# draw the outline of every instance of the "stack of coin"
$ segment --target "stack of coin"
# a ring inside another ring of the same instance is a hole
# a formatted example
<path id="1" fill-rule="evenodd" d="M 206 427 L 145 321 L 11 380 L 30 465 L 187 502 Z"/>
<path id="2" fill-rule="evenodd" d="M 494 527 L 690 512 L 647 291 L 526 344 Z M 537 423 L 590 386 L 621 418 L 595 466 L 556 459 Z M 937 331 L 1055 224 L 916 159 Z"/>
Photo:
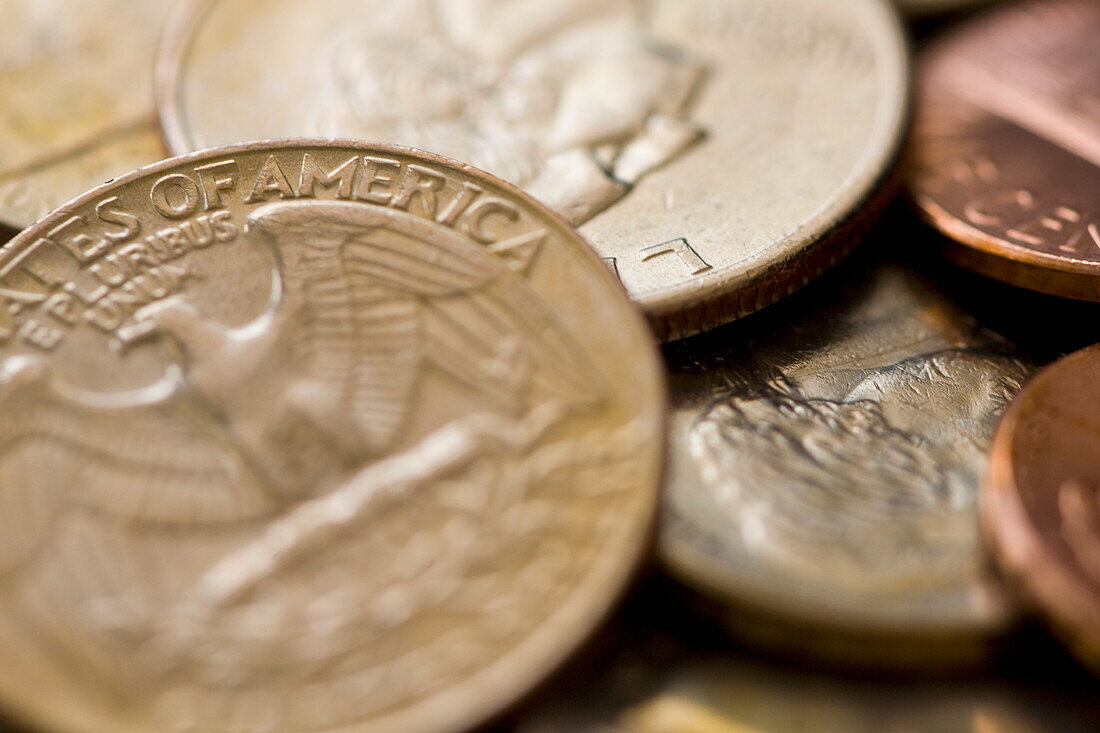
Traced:
<path id="1" fill-rule="evenodd" d="M 70 733 L 426 733 L 480 729 L 654 733 L 730 731 L 1088 731 L 1100 720 L 1093 677 L 1071 659 L 1100 668 L 1100 405 L 1100 345 L 1057 359 L 1100 338 L 1100 208 L 1094 185 L 1100 169 L 1100 4 L 1089 0 L 956 1 L 826 0 L 170 0 L 82 5 L 11 1 L 0 72 L 8 113 L 0 117 L 0 222 L 12 229 L 0 252 L 0 660 L 0 713 L 35 731 Z M 913 674 L 966 670 L 967 687 Z"/>

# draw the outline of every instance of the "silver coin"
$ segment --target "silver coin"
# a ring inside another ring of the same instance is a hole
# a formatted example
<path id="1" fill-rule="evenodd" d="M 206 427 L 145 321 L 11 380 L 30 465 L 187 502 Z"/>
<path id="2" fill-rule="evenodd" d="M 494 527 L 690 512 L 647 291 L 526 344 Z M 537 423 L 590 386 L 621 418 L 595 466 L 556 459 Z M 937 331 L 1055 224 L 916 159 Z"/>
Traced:
<path id="1" fill-rule="evenodd" d="M 750 312 L 784 296 L 836 261 L 851 241 L 842 227 L 877 188 L 898 149 L 906 116 L 907 62 L 902 34 L 893 7 L 882 0 L 613 0 L 595 3 L 585 0 L 412 0 L 401 3 L 354 0 L 202 0 L 180 16 L 166 35 L 157 72 L 160 114 L 170 146 L 177 152 L 239 140 L 294 135 L 336 135 L 399 142 L 467 161 L 520 185 L 578 225 L 650 316 L 662 337 L 676 338 Z"/>
<path id="2" fill-rule="evenodd" d="M 915 272 L 898 264 L 859 264 L 766 316 L 670 347 L 673 402 L 671 462 L 660 547 L 674 573 L 759 615 L 855 634 L 907 639 L 979 639 L 1002 632 L 1014 617 L 1010 605 L 987 575 L 977 530 L 976 495 L 997 418 L 1031 369 L 1004 340 L 985 330 Z"/>
<path id="3" fill-rule="evenodd" d="M 88 4 L 63 0 L 0 0 L 0 94 L 5 108 L 0 117 L 0 223 L 16 229 L 24 228 L 62 203 L 108 179 L 165 156 L 154 110 L 151 70 L 160 29 L 172 7 L 172 0 L 100 0 Z"/>
<path id="4" fill-rule="evenodd" d="M 527 733 L 1084 733 L 1094 731 L 1100 702 L 1082 673 L 1060 658 L 1037 649 L 1030 657 L 1043 672 L 1029 679 L 1028 671 L 1007 676 L 980 675 L 961 684 L 951 680 L 898 678 L 871 679 L 779 664 L 725 644 L 699 617 L 673 612 L 668 620 L 637 620 L 619 629 L 607 655 L 579 669 L 562 684 L 542 695 L 509 730 Z M 660 604 L 655 598 L 641 597 L 637 604 Z M 659 608 L 654 615 L 668 614 L 669 608 Z"/>

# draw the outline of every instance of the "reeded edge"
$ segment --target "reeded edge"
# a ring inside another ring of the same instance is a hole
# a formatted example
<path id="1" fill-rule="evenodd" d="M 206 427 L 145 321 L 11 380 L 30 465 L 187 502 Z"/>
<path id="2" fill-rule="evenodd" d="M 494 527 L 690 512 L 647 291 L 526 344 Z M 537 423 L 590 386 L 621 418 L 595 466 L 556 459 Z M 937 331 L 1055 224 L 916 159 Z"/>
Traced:
<path id="1" fill-rule="evenodd" d="M 874 44 L 877 87 L 884 97 L 877 109 L 877 124 L 869 139 L 877 143 L 863 151 L 850 176 L 838 186 L 842 193 L 807 218 L 806 222 L 758 254 L 691 281 L 631 295 L 634 301 L 644 310 L 661 342 L 680 339 L 750 314 L 789 295 L 840 261 L 854 245 L 841 234 L 832 237 L 872 196 L 898 160 L 908 127 L 911 93 L 909 48 L 898 11 L 884 0 L 853 0 L 853 14 Z M 167 23 L 155 63 L 155 98 L 166 145 L 176 154 L 190 149 L 195 143 L 188 131 L 182 98 L 181 72 L 203 18 L 219 0 L 192 0 L 180 6 Z"/>
<path id="2" fill-rule="evenodd" d="M 659 448 L 653 457 L 655 475 L 649 488 L 648 514 L 633 532 L 632 549 L 606 573 L 617 578 L 602 596 L 602 602 L 585 605 L 575 593 L 544 624 L 530 634 L 522 646 L 533 646 L 542 653 L 528 651 L 522 656 L 538 656 L 537 664 L 523 663 L 520 670 L 498 670 L 499 662 L 486 667 L 457 684 L 402 710 L 371 720 L 370 726 L 406 730 L 411 723 L 434 726 L 431 730 L 460 731 L 491 721 L 519 704 L 578 652 L 608 620 L 634 582 L 635 577 L 651 555 L 667 467 L 668 423 L 668 388 L 658 347 L 643 316 L 630 300 L 621 282 L 612 274 L 589 243 L 563 217 L 512 184 L 471 165 L 407 146 L 341 138 L 279 138 L 238 143 L 199 150 L 152 163 L 106 182 L 74 198 L 44 216 L 0 247 L 0 266 L 36 240 L 40 228 L 64 216 L 70 208 L 84 204 L 119 187 L 164 170 L 214 157 L 266 150 L 317 148 L 359 149 L 415 157 L 480 178 L 528 206 L 580 246 L 574 249 L 612 290 L 622 293 L 630 316 L 624 327 L 635 327 L 643 348 L 650 353 L 656 417 L 653 440 Z M 99 727 L 92 727 L 59 701 L 51 700 L 49 705 L 35 707 L 0 687 L 0 704 L 10 717 L 35 727 L 45 724 L 53 729 L 74 733 L 90 731 L 148 733 L 144 728 Z M 483 684 L 496 689 L 508 689 L 509 695 L 478 695 L 479 701 L 458 719 L 448 712 L 457 702 L 471 697 L 466 688 Z M 432 713 L 410 721 L 409 709 L 431 708 Z M 358 724 L 326 729 L 334 733 L 358 730 Z M 556 630 L 560 638 L 554 638 L 547 628 Z M 516 647 L 505 658 L 517 656 Z M 516 686 L 517 677 L 526 681 Z"/>
<path id="3" fill-rule="evenodd" d="M 1009 406 L 998 425 L 991 455 L 990 467 L 979 499 L 979 516 L 983 539 L 997 567 L 1012 583 L 1013 589 L 1033 608 L 1047 617 L 1052 626 L 1077 654 L 1094 666 L 1100 665 L 1100 628 L 1096 621 L 1097 600 L 1081 589 L 1080 584 L 1052 553 L 1030 519 L 1026 508 L 1020 498 L 1012 459 L 1013 441 L 1024 410 L 1034 391 L 1043 389 L 1048 380 L 1054 379 L 1059 368 L 1082 359 L 1091 359 L 1100 364 L 1100 345 L 1093 345 L 1073 353 L 1048 366 L 1032 377 Z M 1072 611 L 1093 607 L 1093 613 Z"/>

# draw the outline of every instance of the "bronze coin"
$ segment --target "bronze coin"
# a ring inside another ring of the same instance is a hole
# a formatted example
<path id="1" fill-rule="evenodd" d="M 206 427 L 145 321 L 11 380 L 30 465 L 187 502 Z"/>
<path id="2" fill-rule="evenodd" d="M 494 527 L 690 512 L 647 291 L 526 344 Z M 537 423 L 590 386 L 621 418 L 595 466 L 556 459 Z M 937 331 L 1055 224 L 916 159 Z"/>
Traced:
<path id="1" fill-rule="evenodd" d="M 949 237 L 946 252 L 959 264 L 1014 285 L 1071 298 L 1100 301 L 1100 57 L 1097 40 L 1100 35 L 1100 4 L 1091 0 L 1034 0 L 982 14 L 927 48 L 918 63 L 918 100 L 910 182 L 913 198 L 925 218 Z"/>
<path id="2" fill-rule="evenodd" d="M 1100 670 L 1100 379 L 1100 344 L 1073 353 L 1040 372 L 1017 396 L 1001 421 L 994 443 L 988 481 L 980 502 L 984 532 L 1003 568 L 1018 581 L 1021 589 L 1044 611 L 1086 662 Z"/>

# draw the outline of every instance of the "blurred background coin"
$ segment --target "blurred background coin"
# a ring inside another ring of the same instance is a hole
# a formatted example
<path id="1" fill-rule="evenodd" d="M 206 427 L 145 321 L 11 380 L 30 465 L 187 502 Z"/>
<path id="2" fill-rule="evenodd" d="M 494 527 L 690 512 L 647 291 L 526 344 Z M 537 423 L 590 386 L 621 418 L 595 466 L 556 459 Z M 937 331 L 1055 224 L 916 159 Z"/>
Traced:
<path id="1" fill-rule="evenodd" d="M 986 534 L 1001 565 L 1050 618 L 1068 639 L 1071 647 L 1096 669 L 1100 671 L 1100 451 L 1100 346 L 1093 346 L 1061 359 L 1038 374 L 1015 399 L 998 428 L 986 490 L 983 495 L 982 512 Z"/>
<path id="2" fill-rule="evenodd" d="M 855 661 L 947 661 L 981 653 L 986 641 L 1008 630 L 1014 611 L 987 574 L 977 529 L 977 492 L 997 419 L 1030 367 L 1006 342 L 983 328 L 912 267 L 862 254 L 803 292 L 753 318 L 668 347 L 672 400 L 670 465 L 660 540 L 661 553 L 676 576 L 729 604 L 738 612 L 737 631 L 750 635 L 831 656 L 836 652 Z"/>
<path id="3" fill-rule="evenodd" d="M 953 679 L 944 676 L 843 674 L 809 664 L 783 664 L 728 641 L 721 628 L 679 606 L 678 593 L 655 581 L 636 594 L 609 633 L 603 653 L 578 665 L 556 685 L 546 689 L 507 731 L 519 733 L 1093 733 L 1100 711 L 1094 680 L 1048 640 L 1038 635 L 1024 639 L 990 673 L 979 678 Z"/>
<path id="4" fill-rule="evenodd" d="M 14 230 L 23 228 L 67 200 L 112 177 L 165 156 L 158 128 L 152 94 L 152 63 L 161 28 L 172 6 L 171 0 L 101 0 L 94 3 L 73 3 L 62 0 L 0 0 L 0 98 L 4 99 L 0 120 L 0 223 Z"/>
<path id="5" fill-rule="evenodd" d="M 0 698 L 17 716 L 55 731 L 450 731 L 468 728 L 514 702 L 575 649 L 618 600 L 651 535 L 663 451 L 664 389 L 651 334 L 609 271 L 567 223 L 514 188 L 469 167 L 410 149 L 340 142 L 288 141 L 233 146 L 161 162 L 87 193 L 15 238 L 2 251 L 3 342 L 0 348 L 0 398 L 5 419 L 0 444 L 0 658 Z"/>
<path id="6" fill-rule="evenodd" d="M 616 0 L 594 3 L 587 0 L 413 0 L 401 3 L 353 0 L 200 0 L 178 15 L 162 46 L 157 75 L 159 109 L 169 146 L 178 152 L 239 140 L 288 135 L 335 135 L 398 142 L 450 155 L 515 182 L 577 224 L 649 315 L 662 338 L 678 338 L 761 308 L 798 288 L 837 260 L 851 243 L 853 219 L 875 213 L 867 204 L 886 178 L 904 130 L 908 86 L 906 50 L 895 12 L 885 0 Z"/>
<path id="7" fill-rule="evenodd" d="M 919 58 L 917 114 L 910 185 L 915 202 L 927 220 L 950 238 L 945 251 L 959 264 L 1011 284 L 1061 296 L 1100 301 L 1100 52 L 1100 4 L 1092 0 L 1032 0 L 989 10 L 927 47 Z"/>

